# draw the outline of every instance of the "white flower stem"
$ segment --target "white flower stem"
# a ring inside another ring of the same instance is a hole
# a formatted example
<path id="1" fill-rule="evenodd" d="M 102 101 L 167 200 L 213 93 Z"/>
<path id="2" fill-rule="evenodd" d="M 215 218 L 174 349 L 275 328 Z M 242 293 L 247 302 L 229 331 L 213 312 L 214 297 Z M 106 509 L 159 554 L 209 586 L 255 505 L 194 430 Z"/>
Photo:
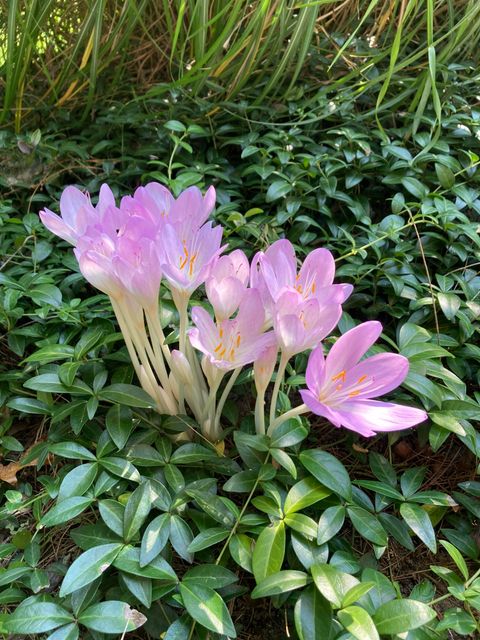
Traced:
<path id="1" fill-rule="evenodd" d="M 234 370 L 229 379 L 223 391 L 219 401 L 217 407 L 215 415 L 214 427 L 215 431 L 219 430 L 221 416 L 224 406 L 229 394 L 235 383 L 243 367 L 239 367 Z"/>
<path id="2" fill-rule="evenodd" d="M 269 420 L 270 424 L 274 422 L 275 418 L 276 410 L 276 406 L 280 387 L 283 381 L 285 371 L 289 358 L 282 350 L 280 361 L 278 366 L 276 378 L 272 394 L 270 409 L 270 418 Z"/>
<path id="3" fill-rule="evenodd" d="M 309 411 L 307 404 L 302 404 L 290 410 L 279 416 L 274 420 L 270 424 L 267 433 L 270 437 L 278 427 L 286 421 L 292 418 L 303 414 Z"/>
<path id="4" fill-rule="evenodd" d="M 265 435 L 265 388 L 259 393 L 257 393 L 255 408 L 255 421 L 256 433 L 260 435 Z"/>

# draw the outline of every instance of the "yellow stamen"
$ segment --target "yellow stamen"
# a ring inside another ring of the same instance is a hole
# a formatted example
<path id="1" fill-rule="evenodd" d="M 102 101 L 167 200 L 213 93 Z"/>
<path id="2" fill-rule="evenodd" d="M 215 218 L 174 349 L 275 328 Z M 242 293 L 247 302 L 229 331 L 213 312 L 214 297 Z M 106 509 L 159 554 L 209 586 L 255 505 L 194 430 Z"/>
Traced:
<path id="1" fill-rule="evenodd" d="M 314 294 L 316 290 L 316 284 L 317 283 L 313 282 L 311 288 L 311 293 Z"/>
<path id="2" fill-rule="evenodd" d="M 358 396 L 360 392 L 358 391 L 353 391 L 348 394 L 348 397 L 353 397 Z"/>
<path id="3" fill-rule="evenodd" d="M 180 259 L 180 270 L 184 270 L 183 269 L 186 265 L 188 261 L 188 257 L 182 258 L 181 256 Z"/>
<path id="4" fill-rule="evenodd" d="M 223 348 L 218 355 L 219 355 L 220 358 L 223 358 L 226 352 L 226 348 L 224 346 Z"/>
<path id="5" fill-rule="evenodd" d="M 197 257 L 197 254 L 195 254 L 191 257 L 190 261 L 189 272 L 189 276 L 192 276 L 193 274 L 194 265 Z"/>
<path id="6" fill-rule="evenodd" d="M 233 348 L 230 350 L 229 359 L 232 363 L 233 362 L 235 357 L 235 349 Z"/>
<path id="7" fill-rule="evenodd" d="M 221 341 L 216 347 L 214 350 L 215 353 L 217 353 L 221 348 L 222 350 L 223 344 Z"/>
<path id="8" fill-rule="evenodd" d="M 240 334 L 237 335 L 236 344 L 237 348 L 239 347 L 241 342 L 241 338 Z"/>
<path id="9" fill-rule="evenodd" d="M 223 338 L 224 332 L 223 328 L 221 327 L 220 326 L 219 333 L 219 337 L 222 338 Z"/>
<path id="10" fill-rule="evenodd" d="M 331 378 L 332 382 L 337 382 L 335 381 L 341 380 L 343 384 L 345 381 L 346 376 L 346 372 L 347 371 L 343 370 L 341 372 Z"/>
<path id="11" fill-rule="evenodd" d="M 360 383 L 367 379 L 368 376 L 366 375 L 364 375 L 360 377 L 357 382 Z"/>
<path id="12" fill-rule="evenodd" d="M 342 389 L 343 388 L 343 384 L 340 384 L 335 387 L 338 391 Z"/>

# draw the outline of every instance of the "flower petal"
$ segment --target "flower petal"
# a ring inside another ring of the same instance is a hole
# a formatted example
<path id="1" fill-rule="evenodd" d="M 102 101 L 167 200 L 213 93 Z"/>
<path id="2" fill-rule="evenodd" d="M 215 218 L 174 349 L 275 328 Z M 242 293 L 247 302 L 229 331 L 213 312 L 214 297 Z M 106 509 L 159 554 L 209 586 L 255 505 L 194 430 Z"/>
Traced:
<path id="1" fill-rule="evenodd" d="M 55 214 L 47 208 L 46 210 L 41 211 L 39 215 L 42 222 L 46 228 L 54 234 L 72 244 L 75 245 L 77 240 L 77 236 L 73 229 L 64 222 L 61 217 Z"/>
<path id="2" fill-rule="evenodd" d="M 426 420 L 428 416 L 425 411 L 416 408 L 390 403 L 366 399 L 360 399 L 342 403 L 341 407 L 334 411 L 340 417 L 342 426 L 363 435 L 374 435 L 378 432 L 388 432 L 406 429 L 414 426 Z"/>
<path id="3" fill-rule="evenodd" d="M 329 286 L 333 283 L 335 272 L 335 262 L 331 252 L 323 248 L 319 248 L 309 253 L 305 259 L 299 273 L 298 282 L 303 288 L 310 287 L 314 284 L 316 288 L 321 288 Z"/>
<path id="4" fill-rule="evenodd" d="M 354 367 L 348 371 L 346 376 L 345 387 L 358 384 L 359 390 L 354 399 L 367 398 L 374 398 L 383 395 L 396 388 L 400 385 L 408 374 L 409 366 L 408 359 L 401 355 L 390 353 L 379 353 L 360 362 Z"/>
<path id="5" fill-rule="evenodd" d="M 382 326 L 380 322 L 374 321 L 370 321 L 361 324 L 348 331 L 339 338 L 330 350 L 326 363 L 326 376 L 331 377 L 342 371 L 347 371 L 358 363 L 360 359 L 379 337 L 382 330 Z"/>
<path id="6" fill-rule="evenodd" d="M 309 357 L 306 372 L 306 383 L 310 391 L 314 394 L 318 396 L 324 380 L 325 360 L 323 353 L 323 346 L 320 345 L 312 351 Z"/>

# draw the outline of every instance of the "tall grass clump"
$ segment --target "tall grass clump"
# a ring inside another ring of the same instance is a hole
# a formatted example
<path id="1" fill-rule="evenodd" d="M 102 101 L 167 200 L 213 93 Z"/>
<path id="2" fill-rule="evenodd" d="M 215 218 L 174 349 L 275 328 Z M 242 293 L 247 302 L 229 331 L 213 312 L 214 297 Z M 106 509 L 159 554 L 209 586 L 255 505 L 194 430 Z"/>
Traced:
<path id="1" fill-rule="evenodd" d="M 480 35 L 480 4 L 475 0 L 361 0 L 357 2 L 334 0 L 303 2 L 296 0 L 257 0 L 250 2 L 235 0 L 163 0 L 161 4 L 148 0 L 82 0 L 72 3 L 61 0 L 0 0 L 0 9 L 7 18 L 0 30 L 0 89 L 3 95 L 0 124 L 14 119 L 18 131 L 23 116 L 42 106 L 80 108 L 84 114 L 90 113 L 95 101 L 142 95 L 147 90 L 155 96 L 173 87 L 188 90 L 197 97 L 208 95 L 218 101 L 232 98 L 255 87 L 261 102 L 270 96 L 283 97 L 295 86 L 308 80 L 309 90 L 327 86 L 333 91 L 347 85 L 362 93 L 376 94 L 376 111 L 386 104 L 415 111 L 417 127 L 427 103 L 433 103 L 438 122 L 441 116 L 441 95 L 437 86 L 449 65 L 468 60 L 477 63 Z"/>

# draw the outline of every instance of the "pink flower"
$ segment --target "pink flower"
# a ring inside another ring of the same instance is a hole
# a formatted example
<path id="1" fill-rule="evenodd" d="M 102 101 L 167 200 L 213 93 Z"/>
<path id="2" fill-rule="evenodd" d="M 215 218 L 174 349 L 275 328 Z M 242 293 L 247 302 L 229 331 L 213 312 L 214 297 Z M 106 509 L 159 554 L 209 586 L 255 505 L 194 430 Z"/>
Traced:
<path id="1" fill-rule="evenodd" d="M 207 296 L 215 312 L 216 319 L 220 321 L 230 317 L 237 309 L 246 290 L 247 284 L 249 279 L 250 271 L 248 260 L 243 251 L 239 250 L 235 250 L 228 255 L 222 256 L 217 260 L 210 271 L 210 275 L 206 281 L 206 290 Z"/>
<path id="2" fill-rule="evenodd" d="M 334 329 L 340 319 L 342 312 L 341 304 L 333 298 L 326 303 L 322 303 L 315 297 L 304 299 L 302 295 L 295 291 L 284 290 L 276 302 L 274 309 L 274 316 L 273 321 L 275 334 L 279 345 L 284 355 L 290 357 L 305 350 L 315 347 Z M 338 292 L 338 298 L 343 301 L 343 296 Z"/>
<path id="3" fill-rule="evenodd" d="M 115 210 L 115 201 L 112 193 L 108 185 L 102 184 L 100 191 L 98 204 L 94 207 L 91 203 L 89 195 L 72 186 L 65 188 L 60 199 L 60 205 L 61 217 L 46 209 L 40 212 L 40 217 L 43 223 L 51 232 L 76 246 L 78 240 L 85 232 L 89 225 L 101 222 L 106 212 L 110 209 Z"/>
<path id="4" fill-rule="evenodd" d="M 190 342 L 197 349 L 206 355 L 210 363 L 219 369 L 230 370 L 254 362 L 263 351 L 275 342 L 273 332 L 263 333 L 264 317 L 259 293 L 253 289 L 247 289 L 240 304 L 238 313 L 234 319 L 225 319 L 215 324 L 207 311 L 200 307 L 193 307 L 192 312 L 192 318 L 196 327 L 189 331 Z"/>
<path id="5" fill-rule="evenodd" d="M 377 321 L 369 321 L 351 329 L 337 340 L 325 359 L 321 347 L 316 348 L 310 355 L 306 373 L 307 389 L 300 392 L 304 402 L 312 412 L 326 418 L 337 427 L 344 427 L 365 436 L 372 436 L 377 432 L 402 430 L 415 425 L 427 419 L 427 414 L 422 410 L 392 403 L 372 400 L 372 398 L 386 394 L 401 384 L 408 373 L 409 364 L 406 358 L 398 354 L 382 353 L 369 357 L 364 360 L 359 360 L 379 337 L 383 326 Z"/>
<path id="6" fill-rule="evenodd" d="M 162 237 L 165 255 L 162 267 L 164 275 L 168 281 L 172 290 L 188 296 L 199 286 L 204 283 L 210 272 L 210 268 L 223 249 L 220 247 L 223 230 L 221 226 L 212 227 L 212 222 L 204 224 L 200 229 L 194 231 L 190 230 L 182 236 L 176 227 L 169 224 L 165 225 Z"/>
<path id="7" fill-rule="evenodd" d="M 275 304 L 286 291 L 298 293 L 304 300 L 317 299 L 321 305 L 343 303 L 351 293 L 353 286 L 346 284 L 332 285 L 335 273 L 335 263 L 332 255 L 328 250 L 321 248 L 309 253 L 297 275 L 297 266 L 295 252 L 292 244 L 287 240 L 278 240 L 269 247 L 265 253 L 258 252 L 252 261 L 251 280 L 251 286 L 259 289 L 268 313 L 273 318 Z"/>
<path id="8" fill-rule="evenodd" d="M 143 187 L 139 187 L 132 196 L 122 199 L 121 208 L 128 210 L 134 210 L 139 208 L 145 212 L 155 224 L 162 227 L 166 224 L 175 226 L 182 236 L 186 230 L 196 231 L 206 222 L 215 205 L 215 189 L 210 186 L 204 197 L 198 188 L 193 186 L 185 189 L 176 200 L 166 187 L 158 183 L 152 182 Z"/>

